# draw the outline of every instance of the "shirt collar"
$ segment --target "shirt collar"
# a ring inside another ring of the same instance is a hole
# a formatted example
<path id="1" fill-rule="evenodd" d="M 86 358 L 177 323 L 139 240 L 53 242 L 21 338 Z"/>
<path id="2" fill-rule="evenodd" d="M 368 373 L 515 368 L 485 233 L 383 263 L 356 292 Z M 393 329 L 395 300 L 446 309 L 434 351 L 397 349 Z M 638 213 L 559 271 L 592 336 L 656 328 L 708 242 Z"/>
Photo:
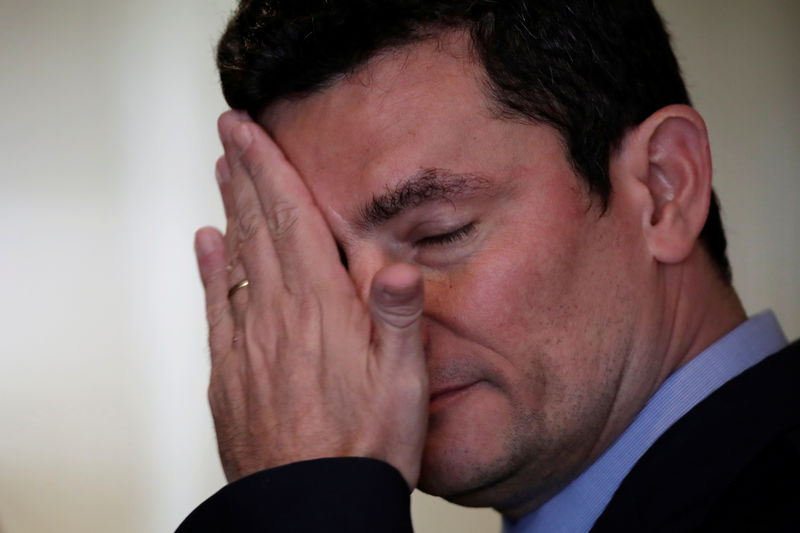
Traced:
<path id="1" fill-rule="evenodd" d="M 728 381 L 787 345 L 787 340 L 773 313 L 766 310 L 746 321 L 710 346 L 675 372 L 665 381 L 622 435 L 585 471 L 545 504 L 514 523 L 504 519 L 503 533 L 575 533 L 589 531 L 601 514 L 625 477 L 644 453 L 668 428 L 696 405 Z"/>

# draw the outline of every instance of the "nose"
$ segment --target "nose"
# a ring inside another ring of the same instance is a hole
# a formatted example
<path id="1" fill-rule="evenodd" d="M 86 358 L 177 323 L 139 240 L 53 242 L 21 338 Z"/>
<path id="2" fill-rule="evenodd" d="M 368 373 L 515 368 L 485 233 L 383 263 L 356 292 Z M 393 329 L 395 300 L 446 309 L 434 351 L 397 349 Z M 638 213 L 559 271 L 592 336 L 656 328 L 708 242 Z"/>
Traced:
<path id="1" fill-rule="evenodd" d="M 346 252 L 346 264 L 359 298 L 365 305 L 369 305 L 369 297 L 372 280 L 377 272 L 390 265 L 401 262 L 401 260 L 386 253 L 382 249 L 362 246 Z M 423 282 L 425 289 L 425 301 L 422 319 L 422 337 L 424 349 L 427 357 L 430 335 L 426 315 L 428 307 L 428 285 L 423 272 Z"/>

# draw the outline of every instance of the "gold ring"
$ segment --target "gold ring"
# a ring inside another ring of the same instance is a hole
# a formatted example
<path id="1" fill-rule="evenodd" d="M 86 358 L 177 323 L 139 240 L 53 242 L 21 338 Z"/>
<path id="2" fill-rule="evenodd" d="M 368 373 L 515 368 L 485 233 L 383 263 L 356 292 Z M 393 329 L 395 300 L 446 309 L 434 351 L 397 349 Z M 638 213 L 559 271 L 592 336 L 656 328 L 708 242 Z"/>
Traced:
<path id="1" fill-rule="evenodd" d="M 231 299 L 236 292 L 243 288 L 248 286 L 249 284 L 249 280 L 245 279 L 244 279 L 230 288 L 228 292 L 228 298 Z"/>

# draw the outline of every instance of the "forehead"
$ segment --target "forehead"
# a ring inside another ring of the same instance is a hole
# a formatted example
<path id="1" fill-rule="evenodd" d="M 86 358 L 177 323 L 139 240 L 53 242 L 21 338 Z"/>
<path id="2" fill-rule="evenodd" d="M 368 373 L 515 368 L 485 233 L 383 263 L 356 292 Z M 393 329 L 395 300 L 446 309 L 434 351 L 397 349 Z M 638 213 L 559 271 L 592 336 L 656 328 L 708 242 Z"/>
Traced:
<path id="1" fill-rule="evenodd" d="M 530 140 L 532 130 L 547 130 L 550 138 L 538 143 L 537 152 L 542 161 L 563 158 L 561 143 L 549 128 L 500 119 L 492 110 L 486 91 L 483 68 L 474 58 L 466 34 L 454 32 L 384 53 L 353 74 L 343 78 L 328 88 L 301 99 L 277 102 L 268 107 L 260 120 L 296 168 L 323 209 L 331 208 L 345 216 L 375 196 L 423 169 L 442 169 L 452 174 L 511 175 L 511 169 L 530 164 Z"/>
<path id="2" fill-rule="evenodd" d="M 455 124 L 464 125 L 489 114 L 483 93 L 482 68 L 474 63 L 465 38 L 457 34 L 448 34 L 384 53 L 374 58 L 359 70 L 321 91 L 297 100 L 280 101 L 268 107 L 261 118 L 262 123 L 293 161 L 308 164 L 312 158 L 319 166 L 328 166 L 330 156 L 335 156 L 339 166 L 350 161 L 340 159 L 341 155 L 358 154 L 363 164 L 365 159 L 375 161 L 389 145 L 396 151 L 426 132 L 450 132 L 446 139 L 452 139 L 452 128 Z"/>
<path id="3" fill-rule="evenodd" d="M 380 130 L 397 122 L 396 111 L 402 109 L 409 123 L 429 116 L 432 111 L 438 118 L 453 109 L 442 109 L 442 103 L 448 101 L 456 106 L 463 102 L 463 108 L 473 114 L 476 110 L 475 103 L 483 106 L 482 81 L 482 67 L 475 62 L 466 33 L 450 32 L 417 43 L 381 52 L 353 73 L 340 77 L 329 87 L 298 99 L 281 100 L 269 106 L 261 117 L 269 132 L 276 136 L 288 128 L 301 129 L 309 122 L 319 123 L 329 118 L 337 119 L 340 129 L 354 124 L 362 128 L 373 127 Z"/>

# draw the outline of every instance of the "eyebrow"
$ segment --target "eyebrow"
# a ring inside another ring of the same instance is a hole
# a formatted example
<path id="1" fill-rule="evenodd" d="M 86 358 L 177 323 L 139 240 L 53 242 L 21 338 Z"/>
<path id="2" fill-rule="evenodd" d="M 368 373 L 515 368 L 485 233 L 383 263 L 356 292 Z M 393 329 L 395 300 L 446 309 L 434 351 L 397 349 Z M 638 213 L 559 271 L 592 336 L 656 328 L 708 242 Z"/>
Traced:
<path id="1" fill-rule="evenodd" d="M 490 180 L 478 174 L 462 174 L 436 168 L 427 168 L 419 171 L 412 176 L 390 187 L 383 193 L 375 196 L 358 210 L 356 221 L 356 226 L 364 232 L 379 227 L 400 214 L 423 204 L 472 196 L 481 191 L 490 188 Z"/>

